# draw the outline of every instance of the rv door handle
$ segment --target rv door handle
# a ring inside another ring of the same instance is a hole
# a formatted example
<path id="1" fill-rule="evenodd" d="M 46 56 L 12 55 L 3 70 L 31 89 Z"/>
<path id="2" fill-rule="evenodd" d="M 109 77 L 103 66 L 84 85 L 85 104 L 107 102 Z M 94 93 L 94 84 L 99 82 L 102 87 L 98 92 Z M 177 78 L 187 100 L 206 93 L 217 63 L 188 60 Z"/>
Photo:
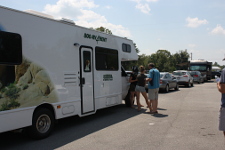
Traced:
<path id="1" fill-rule="evenodd" d="M 82 84 L 85 84 L 85 78 L 82 78 Z"/>

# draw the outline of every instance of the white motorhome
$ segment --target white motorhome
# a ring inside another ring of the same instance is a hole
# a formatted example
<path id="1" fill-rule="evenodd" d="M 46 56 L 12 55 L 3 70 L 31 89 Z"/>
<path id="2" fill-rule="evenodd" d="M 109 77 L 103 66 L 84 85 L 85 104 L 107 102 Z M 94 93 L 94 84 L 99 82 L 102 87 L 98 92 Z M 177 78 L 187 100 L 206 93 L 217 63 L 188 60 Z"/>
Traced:
<path id="1" fill-rule="evenodd" d="M 107 34 L 90 29 L 77 26 L 73 22 L 66 20 L 57 20 L 41 15 L 16 10 L 0 6 L 0 123 L 0 133 L 16 129 L 26 128 L 31 136 L 38 138 L 43 138 L 49 135 L 54 125 L 54 120 L 76 115 L 81 116 L 86 116 L 94 113 L 99 109 L 121 104 L 127 92 L 128 82 L 121 65 L 121 61 L 137 60 L 138 58 L 133 42 L 129 39 Z"/>

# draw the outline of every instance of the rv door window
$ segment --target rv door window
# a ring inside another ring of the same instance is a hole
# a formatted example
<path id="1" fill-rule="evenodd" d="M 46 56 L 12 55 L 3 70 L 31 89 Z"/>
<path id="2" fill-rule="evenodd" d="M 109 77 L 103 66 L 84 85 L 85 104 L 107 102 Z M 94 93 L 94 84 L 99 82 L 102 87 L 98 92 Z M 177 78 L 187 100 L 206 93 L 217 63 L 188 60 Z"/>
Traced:
<path id="1" fill-rule="evenodd" d="M 83 60 L 84 60 L 83 64 L 84 68 L 84 72 L 91 72 L 91 55 L 89 51 L 83 51 Z"/>
<path id="2" fill-rule="evenodd" d="M 95 49 L 95 58 L 96 70 L 103 70 L 118 71 L 118 51 L 116 50 L 109 49 L 105 48 L 97 47 Z"/>
<path id="3" fill-rule="evenodd" d="M 0 31 L 0 64 L 17 65 L 21 64 L 22 62 L 22 39 L 20 35 L 15 33 L 6 32 L 2 31 Z"/>

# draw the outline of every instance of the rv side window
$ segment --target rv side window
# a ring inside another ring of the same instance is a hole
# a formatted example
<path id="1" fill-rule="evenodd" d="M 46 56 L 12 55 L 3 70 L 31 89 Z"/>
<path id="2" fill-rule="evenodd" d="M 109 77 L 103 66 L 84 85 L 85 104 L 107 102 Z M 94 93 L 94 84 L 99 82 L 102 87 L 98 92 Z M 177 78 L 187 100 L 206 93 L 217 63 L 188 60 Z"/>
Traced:
<path id="1" fill-rule="evenodd" d="M 97 47 L 95 49 L 95 58 L 96 70 L 104 70 L 117 71 L 118 69 L 118 51 L 116 50 L 109 49 L 105 48 Z"/>
<path id="2" fill-rule="evenodd" d="M 123 43 L 122 46 L 122 48 L 123 52 L 127 52 L 130 53 L 131 51 L 131 46 L 128 44 Z"/>
<path id="3" fill-rule="evenodd" d="M 0 64 L 17 65 L 18 65 L 22 63 L 22 40 L 20 35 L 15 33 L 6 32 L 2 31 L 0 31 Z"/>

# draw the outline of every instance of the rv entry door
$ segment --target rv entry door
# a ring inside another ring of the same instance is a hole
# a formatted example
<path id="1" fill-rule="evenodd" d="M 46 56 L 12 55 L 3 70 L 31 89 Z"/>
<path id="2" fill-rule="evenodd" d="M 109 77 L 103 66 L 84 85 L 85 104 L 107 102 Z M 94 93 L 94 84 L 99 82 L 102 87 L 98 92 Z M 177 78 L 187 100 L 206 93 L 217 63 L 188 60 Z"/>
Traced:
<path id="1" fill-rule="evenodd" d="M 92 50 L 91 48 L 81 47 L 80 52 L 80 74 L 80 87 L 81 89 L 82 113 L 83 114 L 91 112 L 93 112 L 95 108 L 94 103 L 94 93 L 93 89 L 94 85 L 93 78 L 93 63 Z"/>

